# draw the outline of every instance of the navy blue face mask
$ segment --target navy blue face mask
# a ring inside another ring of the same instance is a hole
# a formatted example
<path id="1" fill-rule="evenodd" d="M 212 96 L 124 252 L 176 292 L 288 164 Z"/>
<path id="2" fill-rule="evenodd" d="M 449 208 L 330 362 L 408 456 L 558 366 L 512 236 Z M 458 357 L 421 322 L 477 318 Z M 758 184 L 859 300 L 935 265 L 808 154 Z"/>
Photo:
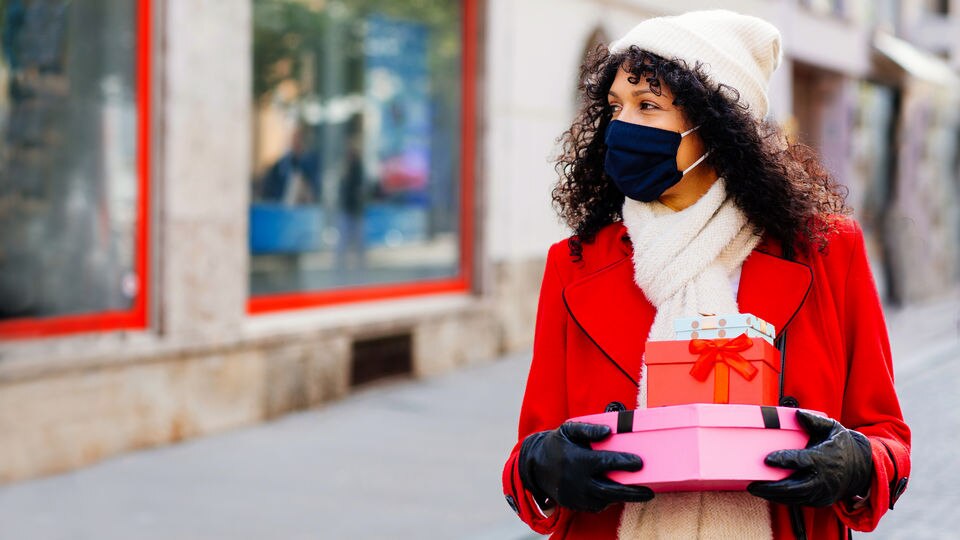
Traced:
<path id="1" fill-rule="evenodd" d="M 683 171 L 677 169 L 676 161 L 678 148 L 683 137 L 696 130 L 699 126 L 682 133 L 625 122 L 614 119 L 608 126 L 605 136 L 606 147 L 605 170 L 626 197 L 643 202 L 650 202 L 656 200 L 668 189 L 679 182 L 685 174 L 701 163 L 708 156 L 709 151 Z"/>

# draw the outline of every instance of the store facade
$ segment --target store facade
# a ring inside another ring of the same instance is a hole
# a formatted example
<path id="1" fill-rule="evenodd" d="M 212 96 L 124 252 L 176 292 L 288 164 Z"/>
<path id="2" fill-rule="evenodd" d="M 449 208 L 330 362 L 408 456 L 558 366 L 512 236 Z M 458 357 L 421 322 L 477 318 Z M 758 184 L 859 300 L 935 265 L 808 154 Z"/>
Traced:
<path id="1" fill-rule="evenodd" d="M 483 247 L 477 234 L 480 59 L 481 2 L 255 0 L 248 3 L 218 3 L 13 0 L 0 3 L 4 52 L 0 66 L 0 159 L 3 238 L 0 252 L 0 418 L 0 483 L 66 470 L 118 453 L 242 426 L 341 397 L 357 385 L 391 375 L 427 376 L 502 353 L 490 291 L 481 284 Z"/>
<path id="2" fill-rule="evenodd" d="M 556 138 L 568 127 L 578 102 L 576 72 L 588 49 L 663 11 L 663 3 L 641 0 L 252 0 L 245 2 L 2 0 L 0 6 L 0 376 L 0 483 L 68 470 L 120 453 L 245 426 L 343 397 L 355 387 L 388 376 L 431 376 L 530 347 L 545 250 L 568 234 L 551 206 Z M 772 118 L 820 148 L 878 232 L 892 203 L 888 192 L 907 169 L 891 155 L 898 126 L 921 98 L 899 98 L 905 76 L 878 74 L 871 29 L 884 21 L 893 2 L 828 2 L 739 0 L 728 7 L 772 19 L 784 32 L 786 61 L 771 83 Z M 938 279 L 955 282 L 956 246 L 948 249 Z M 956 118 L 929 114 L 942 134 L 956 133 Z M 711 8 L 712 1 L 688 1 L 669 10 Z M 942 206 L 954 196 L 941 183 L 936 184 Z M 919 146 L 930 131 L 921 126 L 913 137 Z"/>

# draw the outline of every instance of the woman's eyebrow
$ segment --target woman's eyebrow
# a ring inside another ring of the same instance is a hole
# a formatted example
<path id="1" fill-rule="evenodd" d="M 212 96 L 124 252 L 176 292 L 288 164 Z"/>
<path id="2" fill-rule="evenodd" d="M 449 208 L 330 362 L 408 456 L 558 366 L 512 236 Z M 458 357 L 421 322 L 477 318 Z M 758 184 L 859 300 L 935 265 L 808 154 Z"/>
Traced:
<path id="1" fill-rule="evenodd" d="M 652 94 L 656 95 L 652 90 L 648 89 L 640 89 L 638 90 L 634 90 L 631 94 L 634 98 L 644 94 Z M 620 100 L 620 96 L 612 90 L 608 90 L 608 96 L 611 96 Z"/>
<path id="2" fill-rule="evenodd" d="M 654 94 L 653 90 L 647 89 L 639 89 L 634 91 L 630 94 L 634 97 L 644 94 Z M 619 99 L 620 96 L 612 90 L 608 90 L 608 95 L 613 97 Z"/>

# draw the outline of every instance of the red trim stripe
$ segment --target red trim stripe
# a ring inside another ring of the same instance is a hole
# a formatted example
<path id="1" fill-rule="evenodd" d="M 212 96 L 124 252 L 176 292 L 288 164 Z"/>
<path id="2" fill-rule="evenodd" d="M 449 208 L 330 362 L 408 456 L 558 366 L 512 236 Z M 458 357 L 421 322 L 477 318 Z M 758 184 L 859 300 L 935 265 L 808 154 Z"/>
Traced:
<path id="1" fill-rule="evenodd" d="M 463 4 L 462 87 L 461 158 L 461 275 L 468 288 L 472 282 L 474 246 L 474 208 L 476 125 L 476 105 L 477 27 L 476 0 L 466 0 Z"/>
<path id="2" fill-rule="evenodd" d="M 152 85 L 152 33 L 151 0 L 139 0 L 138 5 L 137 30 L 137 71 L 138 121 L 137 146 L 138 150 L 139 200 L 135 271 L 138 278 L 138 291 L 133 308 L 136 315 L 136 327 L 146 327 L 151 290 L 150 283 L 151 275 L 149 266 L 150 228 L 150 204 L 152 196 L 150 171 L 151 167 L 150 153 L 151 147 L 152 109 L 151 105 Z"/>
<path id="3" fill-rule="evenodd" d="M 293 293 L 254 297 L 248 303 L 248 313 L 256 314 L 283 310 L 300 309 L 338 304 L 400 298 L 420 295 L 462 292 L 468 288 L 468 284 L 460 278 L 445 280 L 426 281 L 404 284 L 393 284 L 369 287 L 321 291 L 309 293 Z"/>

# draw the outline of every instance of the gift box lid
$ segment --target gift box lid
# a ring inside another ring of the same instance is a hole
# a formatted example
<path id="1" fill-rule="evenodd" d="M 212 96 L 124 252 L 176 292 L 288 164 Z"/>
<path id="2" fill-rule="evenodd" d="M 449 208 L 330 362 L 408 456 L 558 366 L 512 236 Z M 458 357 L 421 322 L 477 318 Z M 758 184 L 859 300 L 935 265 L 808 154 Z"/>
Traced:
<path id="1" fill-rule="evenodd" d="M 795 417 L 796 409 L 768 406 L 733 404 L 714 404 L 696 403 L 617 412 L 596 414 L 572 419 L 576 421 L 609 425 L 614 428 L 615 433 L 648 431 L 694 427 L 710 427 L 802 430 Z M 816 411 L 809 411 L 819 415 L 824 414 Z"/>
<path id="2" fill-rule="evenodd" d="M 697 361 L 698 355 L 690 351 L 691 340 L 672 340 L 668 341 L 647 341 L 646 346 L 646 352 L 644 356 L 644 364 L 651 365 L 691 364 Z M 755 338 L 748 338 L 753 342 L 749 349 L 737 353 L 748 361 L 761 361 L 777 373 L 781 371 L 779 351 L 763 339 Z M 731 341 L 730 337 L 702 340 L 716 343 L 721 346 Z"/>
<path id="3" fill-rule="evenodd" d="M 702 315 L 695 317 L 686 317 L 674 319 L 674 331 L 679 332 L 720 329 L 752 328 L 757 331 L 772 338 L 776 338 L 776 332 L 773 325 L 750 313 L 732 313 L 734 314 Z"/>

